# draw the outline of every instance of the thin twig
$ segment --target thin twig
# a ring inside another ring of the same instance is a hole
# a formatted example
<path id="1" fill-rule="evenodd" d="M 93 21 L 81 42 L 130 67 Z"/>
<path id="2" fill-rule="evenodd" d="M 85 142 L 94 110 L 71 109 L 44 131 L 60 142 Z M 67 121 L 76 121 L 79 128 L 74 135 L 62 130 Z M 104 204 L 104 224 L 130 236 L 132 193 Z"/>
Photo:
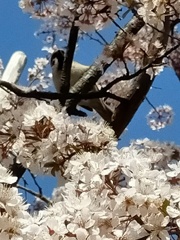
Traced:
<path id="1" fill-rule="evenodd" d="M 23 182 L 24 187 L 28 186 L 28 184 L 25 178 L 23 177 L 21 177 L 21 179 Z M 27 192 L 25 190 L 25 199 L 27 199 Z"/>
<path id="2" fill-rule="evenodd" d="M 121 30 L 122 30 L 121 26 L 110 16 L 108 14 L 108 18 L 113 22 L 113 24 Z"/>
<path id="3" fill-rule="evenodd" d="M 42 196 L 43 195 L 42 188 L 41 188 L 36 180 L 36 176 L 35 178 L 34 174 L 32 174 L 30 170 L 28 170 L 34 182 L 34 183 L 37 187 L 39 191 L 39 194 Z"/>
<path id="4" fill-rule="evenodd" d="M 27 192 L 40 199 L 49 205 L 52 205 L 52 202 L 45 197 L 40 194 L 36 192 L 31 190 L 31 189 L 25 187 L 18 184 L 17 187 L 18 188 L 23 190 Z"/>
<path id="5" fill-rule="evenodd" d="M 138 76 L 142 73 L 146 71 L 148 68 L 153 67 L 153 63 L 154 64 L 158 61 L 163 59 L 163 58 L 168 56 L 169 54 L 180 46 L 180 44 L 178 44 L 176 45 L 170 49 L 166 51 L 163 55 L 153 60 L 148 64 L 144 67 L 140 69 L 134 73 L 130 75 L 127 74 L 122 76 L 122 77 L 117 78 L 108 84 L 107 83 L 106 87 L 102 88 L 101 90 L 106 92 L 108 90 L 117 83 L 121 81 L 130 80 Z"/>
<path id="6" fill-rule="evenodd" d="M 107 46 L 108 43 L 102 35 L 96 30 L 95 31 L 95 32 L 103 41 Z"/>
<path id="7" fill-rule="evenodd" d="M 104 46 L 105 44 L 100 41 L 100 40 L 93 37 L 88 33 L 83 33 L 86 35 L 91 39 L 89 40 L 93 40 L 99 43 L 99 44 Z"/>
<path id="8" fill-rule="evenodd" d="M 159 112 L 156 110 L 155 106 L 151 103 L 147 97 L 145 97 L 145 98 L 148 103 L 155 111 L 159 116 Z"/>
<path id="9" fill-rule="evenodd" d="M 179 42 L 180 42 L 180 38 L 175 37 L 170 34 L 166 33 L 166 32 L 159 29 L 148 23 L 146 24 L 148 25 L 158 32 L 161 33 L 162 33 L 167 36 L 174 40 L 178 41 Z"/>

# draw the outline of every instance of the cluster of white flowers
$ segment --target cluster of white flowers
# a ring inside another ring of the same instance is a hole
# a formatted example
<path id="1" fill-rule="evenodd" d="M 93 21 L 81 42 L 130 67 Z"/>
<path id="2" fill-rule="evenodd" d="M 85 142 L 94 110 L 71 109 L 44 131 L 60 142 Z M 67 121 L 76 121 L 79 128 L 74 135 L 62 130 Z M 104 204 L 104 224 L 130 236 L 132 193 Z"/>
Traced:
<path id="1" fill-rule="evenodd" d="M 28 0 L 20 0 L 19 2 L 19 6 L 23 11 L 30 12 L 34 11 L 33 6 L 33 2 Z"/>
<path id="2" fill-rule="evenodd" d="M 70 0 L 66 1 L 56 0 L 57 8 L 57 14 L 62 17 L 65 17 L 69 19 L 73 19 L 76 18 L 76 25 L 78 25 L 81 29 L 86 31 L 94 29 L 99 30 L 107 23 L 110 22 L 111 18 L 114 18 L 116 13 L 118 10 L 118 5 L 116 0 L 94 0 L 90 1 L 84 0 L 78 1 L 80 0 Z"/>
<path id="3" fill-rule="evenodd" d="M 115 147 L 116 143 L 112 141 L 114 132 L 104 123 L 88 121 L 85 119 L 79 119 L 79 120 L 70 118 L 64 111 L 59 112 L 59 102 L 53 102 L 50 104 L 43 102 L 38 102 L 34 100 L 23 101 L 20 99 L 16 99 L 11 107 L 7 103 L 2 106 L 1 115 L 2 113 L 0 128 L 0 132 L 3 136 L 0 146 L 1 157 L 1 161 L 5 161 L 9 165 L 9 160 L 13 157 L 9 154 L 10 150 L 14 154 L 18 156 L 19 161 L 33 172 L 37 173 L 45 171 L 44 165 L 54 172 L 58 171 L 62 168 L 63 170 L 66 161 L 76 154 L 78 154 L 82 151 L 94 151 L 96 152 L 108 148 Z"/>
<path id="4" fill-rule="evenodd" d="M 61 28 L 65 25 L 57 22 L 60 20 L 70 27 L 69 23 L 66 22 L 71 22 L 76 16 L 76 24 L 79 25 L 81 29 L 88 31 L 90 29 L 95 29 L 99 30 L 107 23 L 111 21 L 111 19 L 115 17 L 115 15 L 118 10 L 118 4 L 116 0 L 94 0 L 90 1 L 84 0 L 78 1 L 80 0 L 50 0 L 46 1 L 42 0 L 30 0 L 32 1 L 26 0 L 20 0 L 19 3 L 19 7 L 24 11 L 29 12 L 35 17 L 42 17 L 49 22 L 49 18 L 52 18 L 52 23 L 56 29 L 57 27 Z M 54 21 L 55 19 L 55 23 L 53 23 Z"/>
<path id="5" fill-rule="evenodd" d="M 167 5 L 166 1 L 155 1 L 157 0 L 151 1 L 147 0 L 143 0 L 141 1 L 140 1 L 142 5 L 138 10 L 138 14 L 143 17 L 143 20 L 147 23 L 156 27 L 160 30 L 164 29 L 163 28 L 163 23 L 165 19 L 167 9 Z"/>
<path id="6" fill-rule="evenodd" d="M 0 220 L 0 239 L 22 240 L 38 239 L 43 240 L 51 239 L 56 240 L 60 238 L 69 240 L 94 239 L 123 239 L 134 240 L 145 237 L 151 239 L 170 239 L 172 222 L 178 232 L 180 224 L 179 190 L 180 164 L 180 149 L 171 144 L 161 144 L 147 139 L 135 141 L 128 147 L 118 150 L 113 131 L 103 121 L 95 122 L 83 118 L 79 119 L 69 117 L 64 110 L 60 112 L 58 100 L 48 103 L 31 99 L 25 100 L 12 95 L 2 102 L 0 110 L 1 115 L 0 124 L 0 149 L 1 163 L 8 168 L 15 155 L 18 162 L 35 173 L 53 174 L 59 177 L 61 173 L 65 176 L 68 182 L 62 187 L 55 189 L 52 199 L 53 205 L 37 212 L 32 217 L 27 211 L 27 205 L 23 205 L 23 201 L 15 187 L 9 187 L 18 179 L 9 175 L 4 168 L 0 166 L 1 200 L 2 212 Z M 37 60 L 36 64 L 43 70 L 44 62 Z"/>
<path id="7" fill-rule="evenodd" d="M 55 0 L 20 0 L 19 3 L 19 7 L 25 12 L 31 13 L 33 17 L 45 17 L 50 16 L 54 9 Z"/>
<path id="8" fill-rule="evenodd" d="M 17 177 L 15 177 L 11 176 L 11 174 L 7 172 L 6 168 L 4 168 L 0 163 L 0 204 L 1 208 L 0 221 L 0 239 L 10 240 L 9 239 L 19 240 L 24 238 L 19 236 L 23 235 L 22 234 L 22 229 L 26 226 L 28 217 L 30 217 L 27 211 L 28 205 L 23 204 L 23 199 L 18 193 L 18 189 L 14 187 L 10 187 L 10 183 L 11 185 L 17 181 Z"/>
<path id="9" fill-rule="evenodd" d="M 23 199 L 18 195 L 16 187 L 9 188 L 5 184 L 13 184 L 17 178 L 9 175 L 3 167 L 0 168 L 1 196 L 0 200 L 4 210 L 0 219 L 1 239 L 12 239 L 16 240 L 37 239 L 45 240 L 50 239 L 56 240 L 60 238 L 69 240 L 82 239 L 123 239 L 134 240 L 145 237 L 151 239 L 170 239 L 172 222 L 178 231 L 180 224 L 179 190 L 180 164 L 180 149 L 171 144 L 161 144 L 147 139 L 135 141 L 128 147 L 117 150 L 117 143 L 114 138 L 112 130 L 102 122 L 94 122 L 83 119 L 70 118 L 64 111 L 59 112 L 57 102 L 48 103 L 32 100 L 24 101 L 13 96 L 8 105 L 6 101 L 1 107 L 1 124 L 0 132 L 1 142 L 0 146 L 1 154 L 1 162 L 8 167 L 9 160 L 15 155 L 24 166 L 36 173 L 51 173 L 59 177 L 61 172 L 66 178 L 68 182 L 53 193 L 52 206 L 37 212 L 35 216 L 30 216 L 27 211 L 27 205 L 23 205 Z"/>
<path id="10" fill-rule="evenodd" d="M 105 24 L 110 22 L 112 17 L 113 18 L 114 18 L 116 13 L 117 13 L 118 9 L 117 1 L 115 0 L 96 0 L 90 1 L 84 0 L 83 2 L 82 0 L 77 9 L 77 13 L 79 16 L 77 23 L 80 27 L 82 29 L 86 31 L 89 29 L 92 29 L 92 25 L 96 30 L 101 30 L 104 26 Z"/>
<path id="11" fill-rule="evenodd" d="M 114 147 L 109 147 L 105 150 L 90 150 L 87 152 L 82 149 L 81 153 L 73 155 L 70 160 L 68 160 L 66 169 L 64 174 L 69 180 L 64 187 L 57 188 L 54 192 L 53 197 L 53 204 L 45 209 L 38 212 L 34 216 L 30 216 L 26 211 L 27 207 L 22 204 L 22 200 L 16 192 L 15 188 L 6 188 L 2 185 L 2 189 L 5 188 L 0 200 L 3 207 L 3 216 L 0 220 L 1 235 L 1 239 L 9 239 L 13 236 L 14 240 L 38 239 L 43 240 L 55 240 L 60 239 L 73 240 L 112 239 L 116 240 L 120 239 L 137 240 L 141 238 L 148 239 L 158 239 L 167 240 L 176 228 L 177 233 L 180 227 L 180 207 L 179 202 L 180 196 L 178 183 L 180 174 L 180 165 L 178 161 L 180 157 L 180 149 L 176 148 L 179 154 L 176 160 L 172 160 L 173 145 L 169 147 L 166 155 L 168 159 L 165 164 L 164 159 L 159 157 L 154 162 L 154 156 L 158 155 L 160 150 L 164 155 L 164 150 L 168 145 L 163 145 L 146 139 L 132 143 L 130 147 L 123 148 L 119 150 Z M 16 178 L 6 173 L 5 169 L 1 166 L 0 171 L 0 176 L 1 182 L 10 184 L 16 181 Z M 102 134 L 100 129 L 93 133 L 99 138 L 98 134 Z M 104 144 L 102 136 L 97 142 Z M 159 168 L 161 162 L 164 162 L 164 166 Z M 9 196 L 13 191 L 13 197 Z M 58 120 L 63 124 L 61 118 Z M 171 233 L 171 227 L 173 223 L 173 228 Z M 84 138 L 80 140 L 84 143 Z M 152 151 L 153 148 L 158 150 Z"/>
<path id="12" fill-rule="evenodd" d="M 180 148 L 170 144 L 155 142 L 148 139 L 133 141 L 130 146 L 118 149 L 113 130 L 102 121 L 92 121 L 86 118 L 69 117 L 63 108 L 60 112 L 58 101 L 45 102 L 32 99 L 22 99 L 10 94 L 0 105 L 0 163 L 0 224 L 0 239 L 9 240 L 57 240 L 61 239 L 68 240 L 129 240 L 148 239 L 155 240 L 159 239 L 166 240 L 175 234 L 180 235 Z M 82 29 L 88 30 L 92 27 L 99 30 L 115 16 L 121 1 L 108 0 L 19 0 L 19 7 L 37 17 L 44 17 L 50 25 L 47 27 L 57 30 L 63 26 L 68 29 L 75 17 L 76 23 Z M 38 209 L 31 216 L 27 205 L 23 204 L 23 199 L 18 193 L 16 186 L 17 177 L 13 177 L 6 169 L 14 161 L 14 156 L 24 167 L 36 174 L 51 174 L 59 178 L 62 174 L 66 179 L 66 184 L 54 190 L 50 206 L 45 207 L 40 202 Z M 127 4 L 130 8 L 133 3 L 138 13 L 145 21 L 161 30 L 163 22 L 170 5 L 164 0 L 141 0 L 131 1 L 127 0 Z M 151 110 L 148 116 L 149 125 L 155 130 L 164 127 L 172 121 L 173 111 L 168 105 Z M 48 63 L 47 59 L 36 59 L 34 68 L 29 69 L 29 81 L 39 79 L 44 89 L 45 68 Z M 134 51 L 127 50 L 124 56 L 127 59 L 136 61 L 140 55 L 148 51 L 149 43 L 143 43 L 146 31 L 145 27 L 142 31 L 140 43 L 131 45 Z M 126 65 L 122 70 L 101 79 L 104 85 L 126 72 Z M 157 49 L 162 47 L 157 40 L 154 44 Z M 178 1 L 171 5 L 179 10 Z M 139 56 L 137 49 L 142 50 Z M 54 41 L 51 36 L 48 41 Z M 140 39 L 138 35 L 136 42 Z"/>
<path id="13" fill-rule="evenodd" d="M 28 76 L 27 80 L 28 80 L 30 85 L 31 85 L 36 81 L 38 81 L 38 84 L 36 84 L 36 89 L 40 90 L 48 88 L 51 82 L 50 82 L 52 78 L 51 74 L 46 75 L 45 69 L 47 65 L 50 62 L 45 58 L 37 58 L 36 60 L 35 58 L 35 63 L 33 67 L 28 69 Z"/>
<path id="14" fill-rule="evenodd" d="M 172 123 L 173 117 L 174 116 L 173 109 L 168 105 L 164 105 L 155 108 L 150 111 L 147 116 L 147 122 L 149 126 L 150 126 L 152 130 L 158 130 L 165 127 L 170 124 Z"/>
<path id="15" fill-rule="evenodd" d="M 176 15 L 177 17 L 180 13 L 180 6 L 176 0 L 175 2 L 172 0 L 168 1 L 164 0 L 137 0 L 136 3 L 141 7 L 138 7 L 137 11 L 140 16 L 142 16 L 143 20 L 150 25 L 154 26 L 155 27 L 160 30 L 163 30 L 164 26 L 165 19 L 167 15 L 172 14 L 171 16 Z"/>

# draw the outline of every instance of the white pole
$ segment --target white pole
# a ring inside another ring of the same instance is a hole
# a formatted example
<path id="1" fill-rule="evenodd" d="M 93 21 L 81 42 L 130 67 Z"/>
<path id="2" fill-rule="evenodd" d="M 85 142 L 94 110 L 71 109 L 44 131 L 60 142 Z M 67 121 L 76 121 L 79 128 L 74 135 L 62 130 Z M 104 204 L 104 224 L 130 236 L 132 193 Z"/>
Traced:
<path id="1" fill-rule="evenodd" d="M 20 51 L 15 51 L 17 52 L 14 52 L 9 61 L 2 75 L 1 80 L 10 82 L 11 83 L 17 83 L 26 64 L 27 57 L 26 57 L 25 53 L 24 53 Z M 0 103 L 8 93 L 1 88 L 0 89 Z"/>

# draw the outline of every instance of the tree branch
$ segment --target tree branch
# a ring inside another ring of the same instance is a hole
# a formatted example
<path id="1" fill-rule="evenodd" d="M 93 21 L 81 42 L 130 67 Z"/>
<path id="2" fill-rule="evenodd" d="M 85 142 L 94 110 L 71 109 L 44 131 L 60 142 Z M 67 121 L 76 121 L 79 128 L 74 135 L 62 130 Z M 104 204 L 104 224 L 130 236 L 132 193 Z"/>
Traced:
<path id="1" fill-rule="evenodd" d="M 87 94 L 93 87 L 102 74 L 102 73 L 98 66 L 91 66 L 87 73 L 85 72 L 80 80 L 71 88 L 71 92 L 73 93 L 82 94 Z M 79 103 L 80 99 L 72 99 L 66 102 L 68 103 L 66 104 L 67 108 L 67 112 L 71 115 L 71 114 L 74 110 L 75 109 L 77 104 Z"/>
<path id="2" fill-rule="evenodd" d="M 72 99 L 72 100 L 76 99 L 80 101 L 80 100 L 85 99 L 85 100 L 90 99 L 101 98 L 105 98 L 103 97 L 114 99 L 118 101 L 120 101 L 124 99 L 114 94 L 107 92 L 101 90 L 96 92 L 82 93 L 83 94 L 75 93 L 68 93 L 68 94 L 52 92 L 43 92 L 35 90 L 31 90 L 30 88 L 22 87 L 20 87 L 14 84 L 4 81 L 0 80 L 0 87 L 6 88 L 15 94 L 20 97 L 31 98 L 33 98 L 39 100 L 63 100 Z"/>
<path id="3" fill-rule="evenodd" d="M 114 130 L 117 137 L 119 137 L 127 126 L 133 117 L 149 90 L 155 78 L 155 75 L 152 80 L 150 76 L 151 75 L 148 75 L 144 70 L 140 75 L 136 77 L 133 83 L 133 90 L 130 97 L 129 101 L 122 101 L 116 109 L 116 110 L 112 118 L 113 118 L 111 125 Z M 142 69 L 145 68 L 150 64 L 152 64 L 152 55 L 154 58 L 154 64 L 160 64 L 162 61 L 162 56 L 159 58 L 156 57 L 161 49 L 157 48 L 152 44 L 151 44 L 148 50 L 148 52 L 145 56 L 143 60 L 143 64 L 146 66 L 142 66 Z M 167 33 L 165 37 L 162 33 L 158 32 L 158 33 L 153 35 L 153 43 L 158 39 L 165 49 L 168 41 Z M 164 23 L 164 28 L 168 34 L 170 30 L 169 17 L 166 17 L 166 19 Z"/>
<path id="4" fill-rule="evenodd" d="M 151 80 L 150 75 L 149 75 L 145 73 L 141 73 L 137 78 L 136 80 L 137 84 L 138 87 L 137 87 L 135 92 L 131 98 L 131 99 L 125 101 L 121 101 L 121 102 L 117 108 L 114 115 L 113 114 L 113 119 L 111 125 L 115 132 L 117 137 L 119 137 L 127 126 L 131 120 L 133 116 L 143 101 L 151 86 L 153 82 L 153 80 Z"/>
<path id="5" fill-rule="evenodd" d="M 145 24 L 142 18 L 138 16 L 139 17 L 134 16 L 130 22 L 126 25 L 124 29 L 119 31 L 119 32 L 115 38 L 110 45 L 107 45 L 104 50 L 105 55 L 113 58 L 114 60 L 118 58 L 122 58 L 123 53 L 125 48 L 129 42 L 129 41 L 132 36 L 137 34 L 138 32 L 144 25 Z"/>
<path id="6" fill-rule="evenodd" d="M 70 87 L 71 69 L 74 53 L 77 41 L 78 35 L 79 27 L 78 27 L 74 25 L 75 19 L 72 24 L 72 26 L 70 32 L 67 49 L 63 66 L 61 79 L 60 80 L 62 84 L 61 85 L 60 93 L 68 94 Z M 65 100 L 66 100 L 65 98 L 60 100 L 62 105 L 65 105 Z"/>

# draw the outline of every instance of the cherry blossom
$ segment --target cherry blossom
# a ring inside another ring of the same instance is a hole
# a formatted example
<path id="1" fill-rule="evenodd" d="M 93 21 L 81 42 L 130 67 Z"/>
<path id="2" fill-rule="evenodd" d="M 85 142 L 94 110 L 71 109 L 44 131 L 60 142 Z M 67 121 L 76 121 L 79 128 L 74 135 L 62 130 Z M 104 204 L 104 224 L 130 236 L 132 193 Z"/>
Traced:
<path id="1" fill-rule="evenodd" d="M 146 138 L 132 141 L 128 147 L 118 147 L 118 135 L 113 129 L 113 121 L 109 124 L 93 115 L 85 117 L 70 116 L 66 111 L 66 106 L 61 106 L 59 100 L 53 101 L 18 97 L 10 92 L 0 103 L 0 221 L 0 239 L 15 240 L 108 240 L 170 239 L 175 233 L 179 238 L 180 224 L 180 193 L 179 189 L 180 173 L 180 147 L 172 143 L 164 143 Z M 104 29 L 109 24 L 115 25 L 117 38 L 106 44 L 104 51 L 95 61 L 95 65 L 100 65 L 102 75 L 98 81 L 98 86 L 103 88 L 117 79 L 116 83 L 107 92 L 116 95 L 116 100 L 108 98 L 103 99 L 111 108 L 115 116 L 119 107 L 125 102 L 127 107 L 136 90 L 141 88 L 137 78 L 143 75 L 148 75 L 152 82 L 157 74 L 161 72 L 168 63 L 169 54 L 165 54 L 175 44 L 165 39 L 171 36 L 170 30 L 163 36 L 167 19 L 171 25 L 179 18 L 180 12 L 179 1 L 151 0 L 137 0 L 133 1 L 109 0 L 20 0 L 19 5 L 23 12 L 28 12 L 31 16 L 44 21 L 40 28 L 36 33 L 36 37 L 44 35 L 45 46 L 41 49 L 47 52 L 47 57 L 39 57 L 35 59 L 34 66 L 28 69 L 28 83 L 32 89 L 44 91 L 52 82 L 48 68 L 49 60 L 49 55 L 59 48 L 59 44 L 66 48 L 72 26 L 79 30 L 77 45 L 80 38 L 90 31 L 94 33 Z M 34 174 L 55 176 L 58 183 L 52 194 L 44 203 L 42 194 L 33 193 L 38 198 L 31 206 L 25 203 L 25 198 L 18 193 L 18 177 L 14 176 L 9 170 L 16 162 Z M 152 109 L 147 116 L 148 125 L 155 131 L 165 127 L 173 121 L 173 109 L 168 105 L 163 105 Z M 139 26 L 133 26 L 135 21 L 130 24 L 130 32 L 128 23 L 123 30 L 121 20 L 129 21 L 126 17 L 129 12 L 133 15 Z M 174 54 L 175 58 L 171 62 L 178 75 L 177 65 L 178 61 L 177 50 Z M 2 59 L 0 61 L 0 76 L 3 71 Z M 101 41 L 104 37 L 98 32 Z M 107 65 L 109 67 L 104 74 Z"/>
<path id="2" fill-rule="evenodd" d="M 171 107 L 167 105 L 163 105 L 165 106 L 160 106 L 155 108 L 151 110 L 147 116 L 148 125 L 150 125 L 151 129 L 154 130 L 158 130 L 165 127 L 167 125 L 171 124 L 173 119 L 173 111 Z"/>

